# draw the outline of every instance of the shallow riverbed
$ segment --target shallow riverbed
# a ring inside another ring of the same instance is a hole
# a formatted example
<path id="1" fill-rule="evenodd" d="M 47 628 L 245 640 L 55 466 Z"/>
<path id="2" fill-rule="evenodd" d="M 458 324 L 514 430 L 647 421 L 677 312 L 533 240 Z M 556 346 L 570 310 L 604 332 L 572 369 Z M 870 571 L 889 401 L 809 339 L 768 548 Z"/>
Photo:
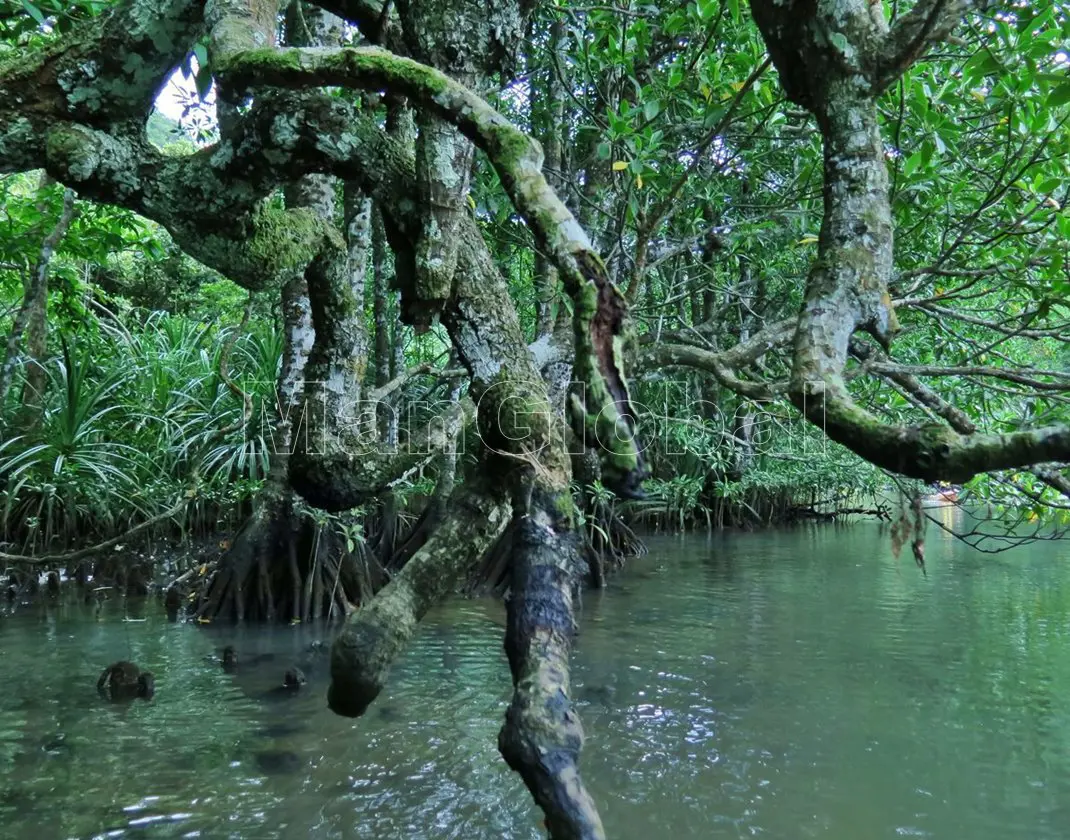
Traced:
<path id="1" fill-rule="evenodd" d="M 575 689 L 588 738 L 581 766 L 613 840 L 762 837 L 840 840 L 905 837 L 986 840 L 1067 838 L 1070 818 L 1070 545 L 1043 543 L 994 557 L 976 553 L 930 527 L 927 579 L 908 556 L 893 561 L 886 533 L 866 523 L 760 533 L 650 539 L 651 554 L 584 601 L 574 667 Z M 325 710 L 326 662 L 305 649 L 327 631 L 315 628 L 233 629 L 167 624 L 158 604 L 112 603 L 103 609 L 34 607 L 0 619 L 0 836 L 14 840 L 65 838 L 539 838 L 546 834 L 524 788 L 498 757 L 495 738 L 510 692 L 501 641 L 504 609 L 492 601 L 455 601 L 434 612 L 367 718 L 350 722 Z M 124 657 L 156 672 L 157 695 L 120 708 L 99 701 L 93 684 L 102 666 Z M 294 697 L 273 691 L 287 666 L 299 660 L 309 675 L 308 690 Z M 227 675 L 211 659 L 229 643 L 248 664 Z"/>

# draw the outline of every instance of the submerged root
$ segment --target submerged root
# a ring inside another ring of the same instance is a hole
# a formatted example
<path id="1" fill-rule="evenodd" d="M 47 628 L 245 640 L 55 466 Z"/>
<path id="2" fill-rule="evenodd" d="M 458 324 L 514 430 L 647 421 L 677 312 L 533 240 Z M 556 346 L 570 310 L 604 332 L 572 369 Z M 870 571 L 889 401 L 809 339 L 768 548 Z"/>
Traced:
<path id="1" fill-rule="evenodd" d="M 197 618 L 204 620 L 228 620 L 240 622 L 247 620 L 274 621 L 278 614 L 276 601 L 271 597 L 271 586 L 267 579 L 268 571 L 266 555 L 274 553 L 279 543 L 282 517 L 273 516 L 265 508 L 253 515 L 235 539 L 232 545 L 220 560 L 214 573 L 207 580 L 196 610 Z"/>

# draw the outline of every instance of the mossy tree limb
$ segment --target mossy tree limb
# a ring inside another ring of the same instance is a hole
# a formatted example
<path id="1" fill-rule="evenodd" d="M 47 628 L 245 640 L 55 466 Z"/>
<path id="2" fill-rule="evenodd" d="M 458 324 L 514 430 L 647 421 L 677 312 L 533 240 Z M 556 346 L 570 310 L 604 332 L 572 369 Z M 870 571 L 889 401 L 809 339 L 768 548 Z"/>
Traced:
<path id="1" fill-rule="evenodd" d="M 554 511 L 543 516 L 552 526 L 541 560 L 559 564 L 564 572 L 556 581 L 558 621 L 572 628 L 571 596 L 573 552 L 553 553 L 575 541 L 569 486 L 571 470 L 563 432 L 547 397 L 547 386 L 527 345 L 505 281 L 493 260 L 474 220 L 466 215 L 458 229 L 458 264 L 452 296 L 440 316 L 471 379 L 469 394 L 476 405 L 480 437 L 495 456 L 489 464 L 498 486 L 508 490 L 517 516 L 540 516 L 530 505 L 537 499 L 548 500 Z M 598 826 L 598 818 L 583 789 L 575 763 L 583 738 L 573 711 L 567 718 L 545 717 L 540 693 L 533 690 L 527 675 L 536 675 L 542 685 L 555 685 L 555 703 L 568 705 L 568 651 L 571 635 L 551 638 L 551 648 L 521 643 L 515 654 L 515 698 L 507 728 L 510 736 L 502 742 L 515 768 L 533 762 L 523 775 L 538 804 L 545 809 L 555 837 L 592 836 L 574 833 L 575 825 Z M 382 206 L 399 261 L 410 254 L 419 221 L 417 215 L 395 196 L 411 194 L 416 171 L 411 152 L 381 131 L 365 133 L 360 145 L 361 163 L 351 172 Z M 554 753 L 561 758 L 562 773 L 547 775 L 538 759 L 526 746 L 534 743 L 562 745 Z M 543 595 L 539 577 L 522 575 L 513 581 L 518 604 L 537 602 Z M 515 545 L 511 563 L 537 564 L 524 543 Z M 372 674 L 380 672 L 375 663 L 360 665 L 362 647 L 356 645 L 354 666 Z M 385 642 L 366 645 L 369 658 L 390 647 Z M 355 686 L 354 695 L 376 690 L 375 680 Z M 576 819 L 576 802 L 585 801 L 582 820 Z M 560 784 L 560 794 L 551 793 Z"/>
<path id="2" fill-rule="evenodd" d="M 1056 426 L 1001 435 L 983 434 L 964 435 L 940 423 L 906 426 L 887 424 L 857 404 L 849 393 L 844 373 L 853 334 L 860 329 L 871 332 L 886 348 L 898 327 L 887 284 L 892 272 L 894 239 L 884 145 L 878 124 L 877 95 L 936 40 L 947 35 L 969 7 L 984 5 L 966 2 L 924 3 L 889 28 L 881 7 L 866 0 L 820 0 L 803 10 L 771 0 L 753 0 L 752 9 L 789 98 L 813 113 L 821 131 L 824 148 L 824 212 L 817 257 L 811 269 L 796 330 L 790 394 L 795 406 L 828 436 L 874 464 L 909 477 L 964 482 L 978 473 L 1070 458 L 1070 427 Z"/>
<path id="3" fill-rule="evenodd" d="M 331 684 L 328 696 L 329 706 L 338 714 L 354 717 L 362 714 L 385 686 L 390 665 L 415 633 L 418 623 L 429 609 L 453 591 L 464 573 L 500 535 L 509 522 L 509 506 L 476 480 L 453 492 L 444 518 L 425 544 L 389 583 L 368 603 L 348 617 L 344 627 L 333 643 L 331 653 Z"/>
<path id="4" fill-rule="evenodd" d="M 542 154 L 539 145 L 474 93 L 437 70 L 377 48 L 350 48 L 334 50 L 251 49 L 220 58 L 219 69 L 225 84 L 237 89 L 259 86 L 306 88 L 310 86 L 338 86 L 375 89 L 384 87 L 418 100 L 440 117 L 451 122 L 488 155 L 517 210 L 524 217 L 542 250 L 552 259 L 573 302 L 576 353 L 575 376 L 584 386 L 576 402 L 576 428 L 592 444 L 598 446 L 606 478 L 626 493 L 634 492 L 643 474 L 642 459 L 634 438 L 634 415 L 622 364 L 627 306 L 579 223 L 550 187 L 542 173 Z"/>
<path id="5" fill-rule="evenodd" d="M 471 419 L 472 405 L 466 400 L 445 405 L 440 412 L 394 451 L 387 447 L 376 437 L 353 428 L 361 420 L 357 412 L 339 416 L 331 413 L 330 406 L 338 402 L 328 397 L 326 391 L 316 386 L 310 389 L 306 383 L 306 394 L 310 400 L 306 403 L 303 418 L 307 425 L 307 433 L 296 444 L 290 459 L 290 480 L 295 490 L 311 505 L 330 512 L 339 512 L 351 509 L 385 493 L 454 445 L 464 426 Z"/>
<path id="6" fill-rule="evenodd" d="M 101 16 L 83 21 L 75 32 L 42 48 L 15 51 L 14 57 L 0 62 L 0 159 L 14 171 L 36 168 L 19 160 L 25 155 L 38 153 L 49 138 L 45 128 L 64 121 L 114 131 L 128 130 L 127 121 L 134 120 L 139 126 L 151 111 L 160 86 L 170 71 L 184 59 L 191 45 L 207 31 L 203 16 L 204 0 L 127 0 Z"/>
<path id="7" fill-rule="evenodd" d="M 596 809 L 581 779 L 577 765 L 584 738 L 582 726 L 570 698 L 569 660 L 575 627 L 572 599 L 578 556 L 578 542 L 561 513 L 562 500 L 535 490 L 525 511 L 519 515 L 513 533 L 513 548 L 510 566 L 511 593 L 508 600 L 505 647 L 516 688 L 499 737 L 499 748 L 507 763 L 521 776 L 546 816 L 552 840 L 604 840 L 605 833 Z"/>

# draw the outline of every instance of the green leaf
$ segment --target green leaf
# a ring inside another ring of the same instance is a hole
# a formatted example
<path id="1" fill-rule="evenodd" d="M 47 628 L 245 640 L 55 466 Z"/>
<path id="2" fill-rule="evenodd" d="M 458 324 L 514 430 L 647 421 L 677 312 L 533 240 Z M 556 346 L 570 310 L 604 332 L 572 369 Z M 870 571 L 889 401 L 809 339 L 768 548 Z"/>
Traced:
<path id="1" fill-rule="evenodd" d="M 660 103 L 657 99 L 653 99 L 644 103 L 643 112 L 646 120 L 651 120 L 655 118 L 660 111 Z"/>
<path id="2" fill-rule="evenodd" d="M 1058 215 L 1056 219 L 1056 226 L 1060 236 L 1066 239 L 1070 239 L 1070 214 L 1063 213 Z"/>
<path id="3" fill-rule="evenodd" d="M 1048 108 L 1060 107 L 1070 102 L 1070 81 L 1064 81 L 1062 84 L 1054 88 L 1049 94 L 1047 98 L 1046 104 Z"/>
<path id="4" fill-rule="evenodd" d="M 931 161 L 936 148 L 935 144 L 931 140 L 927 139 L 922 143 L 921 154 L 921 161 L 923 165 L 928 166 Z"/>
<path id="5" fill-rule="evenodd" d="M 209 64 L 208 59 L 208 55 L 206 46 L 203 42 L 199 42 L 193 45 L 193 53 L 198 65 L 198 68 L 202 70 L 207 69 Z"/>
<path id="6" fill-rule="evenodd" d="M 916 152 L 908 156 L 903 165 L 903 174 L 908 177 L 912 175 L 919 167 L 922 161 L 922 156 L 920 152 Z"/>
<path id="7" fill-rule="evenodd" d="M 717 10 L 718 4 L 715 0 L 699 0 L 697 6 L 698 16 L 700 20 L 705 21 L 712 19 Z"/>
<path id="8" fill-rule="evenodd" d="M 36 20 L 38 24 L 43 25 L 45 24 L 45 17 L 38 7 L 26 0 L 21 0 L 22 5 L 27 12 Z"/>

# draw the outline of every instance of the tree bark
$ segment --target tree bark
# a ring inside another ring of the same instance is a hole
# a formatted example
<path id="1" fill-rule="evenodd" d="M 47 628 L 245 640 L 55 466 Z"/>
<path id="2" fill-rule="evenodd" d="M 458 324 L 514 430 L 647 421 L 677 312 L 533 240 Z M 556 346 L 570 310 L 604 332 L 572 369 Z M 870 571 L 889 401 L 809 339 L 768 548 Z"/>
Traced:
<path id="1" fill-rule="evenodd" d="M 395 349 L 401 342 L 397 292 L 390 288 L 390 280 L 386 272 L 387 243 L 381 212 L 375 209 L 373 225 L 373 313 L 374 335 L 374 379 L 376 387 L 383 387 L 391 380 L 398 366 L 395 362 Z M 380 525 L 376 548 L 380 562 L 384 567 L 390 564 L 396 545 L 398 517 L 398 501 L 393 491 L 387 491 L 378 498 Z M 372 413 L 368 421 L 376 423 L 379 437 L 385 452 L 393 452 L 398 444 L 398 417 L 390 397 L 368 407 Z"/>
<path id="2" fill-rule="evenodd" d="M 857 329 L 868 330 L 886 349 L 899 327 L 887 287 L 892 272 L 894 247 L 887 167 L 878 120 L 877 96 L 933 42 L 947 34 L 971 2 L 923 2 L 889 29 L 880 8 L 864 0 L 820 0 L 801 13 L 769 0 L 753 0 L 752 9 L 789 98 L 814 114 L 822 134 L 824 150 L 824 211 L 816 261 L 811 268 L 796 331 L 790 395 L 797 408 L 829 437 L 876 465 L 916 479 L 964 482 L 981 472 L 1054 460 L 1070 455 L 1070 427 L 1056 426 L 1004 435 L 964 435 L 941 423 L 901 426 L 885 423 L 857 404 L 849 393 L 844 376 L 852 336 Z"/>
<path id="3" fill-rule="evenodd" d="M 603 840 L 605 833 L 593 802 L 579 776 L 578 761 L 584 738 L 581 723 L 570 698 L 569 660 L 575 631 L 572 596 L 579 559 L 569 516 L 562 516 L 562 508 L 572 502 L 566 491 L 550 495 L 536 486 L 526 507 L 517 513 L 512 554 L 505 647 L 514 681 L 514 695 L 499 737 L 499 749 L 509 766 L 520 775 L 545 815 L 552 840 Z"/>
<path id="4" fill-rule="evenodd" d="M 452 495 L 444 519 L 421 549 L 371 601 L 347 618 L 345 626 L 331 647 L 331 682 L 327 704 L 338 714 L 353 717 L 363 714 L 385 685 L 390 665 L 414 634 L 418 623 L 430 608 L 452 592 L 468 567 L 473 564 L 504 530 L 509 520 L 508 506 L 476 480 L 467 483 Z"/>
<path id="5" fill-rule="evenodd" d="M 304 369 L 314 340 L 307 286 L 303 279 L 297 278 L 284 286 L 281 297 L 284 331 L 282 362 L 276 387 L 276 412 L 272 426 L 260 436 L 269 448 L 269 472 L 254 502 L 254 511 L 223 558 L 197 610 L 198 616 L 211 620 L 273 620 L 277 617 L 301 618 L 304 612 L 302 598 L 304 575 L 297 561 L 295 543 L 298 526 L 294 511 L 294 497 L 287 476 L 294 436 L 305 434 L 301 412 Z"/>
<path id="6" fill-rule="evenodd" d="M 25 334 L 25 349 L 26 363 L 23 378 L 21 402 L 15 425 L 18 432 L 25 435 L 33 431 L 40 424 L 44 407 L 44 396 L 47 380 L 45 365 L 47 357 L 48 323 L 47 311 L 48 293 L 47 276 L 40 285 L 31 303 Z"/>

